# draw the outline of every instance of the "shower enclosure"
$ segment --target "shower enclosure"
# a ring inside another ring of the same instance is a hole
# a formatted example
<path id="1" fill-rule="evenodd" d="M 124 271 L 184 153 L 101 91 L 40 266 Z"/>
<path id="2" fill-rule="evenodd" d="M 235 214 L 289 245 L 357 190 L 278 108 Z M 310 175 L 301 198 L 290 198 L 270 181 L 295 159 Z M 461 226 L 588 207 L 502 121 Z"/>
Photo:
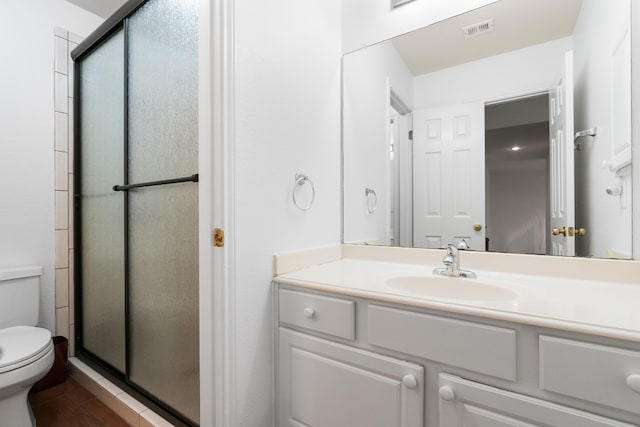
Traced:
<path id="1" fill-rule="evenodd" d="M 152 408 L 180 424 L 197 424 L 199 416 L 198 313 L 198 214 L 197 9 L 195 0 L 133 0 L 128 2 L 72 52 L 75 63 L 75 209 L 76 351 L 78 355 Z"/>

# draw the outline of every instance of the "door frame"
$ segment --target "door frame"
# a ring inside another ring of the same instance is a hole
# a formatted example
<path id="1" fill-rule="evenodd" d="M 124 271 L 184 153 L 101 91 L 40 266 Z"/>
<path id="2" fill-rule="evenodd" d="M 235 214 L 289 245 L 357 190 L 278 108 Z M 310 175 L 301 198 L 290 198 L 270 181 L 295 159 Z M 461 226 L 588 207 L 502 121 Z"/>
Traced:
<path id="1" fill-rule="evenodd" d="M 397 113 L 395 132 L 395 169 L 392 179 L 394 189 L 392 193 L 395 197 L 388 202 L 393 205 L 395 210 L 394 227 L 394 246 L 403 247 L 411 247 L 413 243 L 413 209 L 412 182 L 413 178 L 412 167 L 412 145 L 408 135 L 412 132 L 412 109 L 393 88 L 389 79 L 387 79 L 387 85 L 389 96 L 389 100 L 387 108 L 387 117 L 391 116 L 392 108 Z M 390 134 L 388 132 L 386 141 L 389 141 Z M 402 132 L 407 132 L 407 137 L 403 136 Z"/>
<path id="2" fill-rule="evenodd" d="M 550 96 L 550 88 L 544 88 L 544 89 L 527 92 L 518 92 L 517 95 L 501 97 L 485 101 L 485 112 L 487 107 L 495 105 L 499 105 L 504 103 L 515 102 L 529 98 L 541 96 Z M 485 223 L 487 223 L 490 216 L 487 211 L 486 195 L 490 193 L 487 190 L 487 185 L 490 185 L 490 179 L 485 182 Z M 548 204 L 546 211 L 546 217 L 545 219 L 547 227 L 550 223 L 550 207 Z M 551 244 L 549 238 L 546 241 L 545 255 L 550 255 L 550 246 Z M 549 196 L 549 184 L 547 181 L 547 200 Z M 485 176 L 486 174 L 486 160 L 485 162 Z M 485 141 L 485 151 L 486 149 L 486 139 Z M 490 229 L 487 225 L 487 231 Z M 486 114 L 485 116 L 485 123 L 486 121 Z M 486 131 L 486 125 L 485 127 L 485 133 Z"/>
<path id="3" fill-rule="evenodd" d="M 199 168 L 200 172 L 199 217 L 200 339 L 200 422 L 202 426 L 233 427 L 236 418 L 235 295 L 235 214 L 233 196 L 235 191 L 234 112 L 234 0 L 198 0 L 199 16 Z M 222 229 L 226 235 L 223 247 L 214 247 L 211 234 L 216 227 Z"/>

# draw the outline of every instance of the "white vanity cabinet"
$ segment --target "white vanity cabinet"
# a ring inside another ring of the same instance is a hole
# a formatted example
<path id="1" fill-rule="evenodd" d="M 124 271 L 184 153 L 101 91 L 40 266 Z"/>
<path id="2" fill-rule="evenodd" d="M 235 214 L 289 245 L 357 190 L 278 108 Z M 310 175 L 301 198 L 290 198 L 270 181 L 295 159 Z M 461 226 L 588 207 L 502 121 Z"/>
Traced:
<path id="1" fill-rule="evenodd" d="M 278 295 L 279 318 L 278 349 L 278 425 L 298 427 L 423 427 L 424 372 L 421 366 L 307 334 L 293 331 L 291 327 L 348 340 L 355 340 L 356 308 L 355 300 L 284 289 L 280 289 Z"/>
<path id="2" fill-rule="evenodd" d="M 277 288 L 278 314 L 277 378 L 278 426 L 339 427 L 463 427 L 546 426 L 569 427 L 640 426 L 640 343 L 612 339 L 535 326 L 387 302 L 382 297 L 377 299 L 335 294 L 281 283 Z"/>
<path id="3" fill-rule="evenodd" d="M 279 426 L 346 427 L 423 427 L 422 411 L 423 393 L 423 368 L 417 365 L 281 328 L 279 334 Z"/>

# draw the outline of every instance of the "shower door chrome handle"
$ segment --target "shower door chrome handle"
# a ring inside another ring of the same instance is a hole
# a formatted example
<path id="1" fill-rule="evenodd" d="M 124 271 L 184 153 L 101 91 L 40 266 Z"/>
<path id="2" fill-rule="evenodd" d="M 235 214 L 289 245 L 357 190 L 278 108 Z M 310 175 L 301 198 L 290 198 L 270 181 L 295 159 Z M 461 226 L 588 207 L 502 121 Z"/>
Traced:
<path id="1" fill-rule="evenodd" d="M 134 184 L 120 185 L 115 185 L 112 187 L 113 191 L 127 191 L 131 189 L 146 187 L 163 185 L 179 183 L 188 182 L 199 182 L 199 174 L 195 174 L 190 176 L 186 177 L 170 179 L 154 181 L 147 182 Z"/>

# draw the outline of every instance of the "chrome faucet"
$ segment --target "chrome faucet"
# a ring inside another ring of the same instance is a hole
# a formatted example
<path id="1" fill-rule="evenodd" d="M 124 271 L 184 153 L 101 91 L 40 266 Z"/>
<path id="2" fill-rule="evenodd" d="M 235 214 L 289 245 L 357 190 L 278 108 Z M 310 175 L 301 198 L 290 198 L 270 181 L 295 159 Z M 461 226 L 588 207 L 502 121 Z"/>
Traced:
<path id="1" fill-rule="evenodd" d="M 468 244 L 465 239 L 460 239 L 458 245 L 448 244 L 446 248 L 447 253 L 443 259 L 444 267 L 435 268 L 433 273 L 439 275 L 444 275 L 450 277 L 457 277 L 476 278 L 476 274 L 468 270 L 464 270 L 460 268 L 460 263 L 459 250 L 465 250 L 469 248 Z"/>

